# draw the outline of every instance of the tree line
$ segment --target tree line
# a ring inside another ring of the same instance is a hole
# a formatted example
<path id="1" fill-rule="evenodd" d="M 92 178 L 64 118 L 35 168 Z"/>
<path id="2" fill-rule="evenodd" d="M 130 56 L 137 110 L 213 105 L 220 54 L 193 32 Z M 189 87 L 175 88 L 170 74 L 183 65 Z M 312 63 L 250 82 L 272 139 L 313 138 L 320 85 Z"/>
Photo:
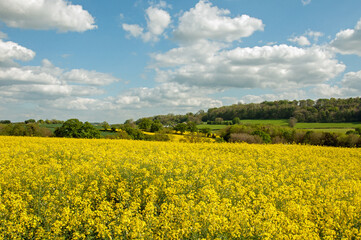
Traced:
<path id="1" fill-rule="evenodd" d="M 216 119 L 231 120 L 237 117 L 241 119 L 284 119 L 295 118 L 299 122 L 354 122 L 361 121 L 361 99 L 357 97 L 358 98 L 338 99 L 333 98 L 329 99 L 319 99 L 315 101 L 310 99 L 306 100 L 292 101 L 285 100 L 275 101 L 267 101 L 257 104 L 254 103 L 246 104 L 241 103 L 217 108 L 212 108 L 207 111 L 207 113 L 202 116 L 202 121 L 215 121 Z"/>
<path id="2" fill-rule="evenodd" d="M 225 106 L 217 108 L 211 108 L 206 111 L 201 110 L 196 113 L 189 113 L 182 115 L 167 114 L 150 117 L 150 119 L 159 121 L 164 125 L 173 126 L 178 123 L 191 121 L 197 123 L 206 122 L 209 124 L 219 124 L 230 125 L 235 118 L 244 119 L 288 119 L 293 118 L 299 122 L 356 122 L 361 121 L 361 99 L 357 96 L 356 98 L 338 99 L 333 98 L 313 100 L 309 99 L 305 100 L 295 100 L 291 101 L 287 100 L 269 101 L 265 101 L 261 103 L 252 103 L 246 104 L 240 103 L 229 106 Z"/>
<path id="3" fill-rule="evenodd" d="M 280 143 L 287 144 L 292 144 L 292 143 L 324 146 L 345 147 L 361 147 L 361 128 L 357 128 L 349 131 L 345 134 L 325 132 L 308 131 L 292 129 L 293 128 L 267 125 L 245 124 L 247 125 L 233 125 L 225 128 L 220 131 L 220 137 L 227 142 L 242 142 L 264 144 L 276 144 Z"/>

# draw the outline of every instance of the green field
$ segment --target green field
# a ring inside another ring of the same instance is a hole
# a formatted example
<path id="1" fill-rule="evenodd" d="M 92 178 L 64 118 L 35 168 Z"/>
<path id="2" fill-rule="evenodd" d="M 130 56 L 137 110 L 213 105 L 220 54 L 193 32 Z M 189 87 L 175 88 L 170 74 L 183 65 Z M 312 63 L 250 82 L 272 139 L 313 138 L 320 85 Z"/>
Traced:
<path id="1" fill-rule="evenodd" d="M 297 123 L 295 127 L 296 129 L 300 129 L 310 131 L 335 132 L 333 133 L 345 133 L 350 130 L 354 130 L 356 128 L 361 127 L 361 122 L 350 122 L 348 123 Z M 267 125 L 282 126 L 287 127 L 288 125 L 288 119 L 272 120 L 253 120 L 247 119 L 245 120 L 241 120 L 241 124 L 262 124 Z M 201 124 L 196 126 L 200 129 L 206 128 L 209 128 L 214 132 L 230 125 L 213 125 Z"/>
<path id="2" fill-rule="evenodd" d="M 246 120 L 241 120 L 241 123 L 244 124 L 262 124 L 267 125 L 284 126 L 288 126 L 288 120 L 286 119 L 268 120 L 261 120 L 255 119 L 257 120 L 248 119 L 244 119 Z"/>
<path id="3" fill-rule="evenodd" d="M 296 124 L 296 128 L 301 129 L 339 129 L 346 128 L 353 129 L 359 127 L 361 127 L 361 122 L 352 122 L 350 123 L 298 123 Z"/>
<path id="4" fill-rule="evenodd" d="M 52 131 L 53 133 L 55 130 L 55 129 L 62 126 L 62 124 L 41 124 L 38 126 L 43 127 L 45 127 Z"/>
<path id="5" fill-rule="evenodd" d="M 296 129 L 300 129 L 310 131 L 334 132 L 337 133 L 345 133 L 350 130 L 354 130 L 356 128 L 361 127 L 361 122 L 351 122 L 347 123 L 297 123 L 295 127 Z M 272 120 L 253 120 L 247 119 L 245 120 L 241 120 L 241 124 L 259 124 L 270 125 L 281 126 L 288 127 L 288 119 Z M 197 125 L 198 129 L 210 128 L 212 132 L 216 132 L 230 125 L 221 125 L 201 124 Z M 61 126 L 63 124 L 41 124 L 41 126 L 49 129 L 54 132 L 56 128 Z M 101 136 L 111 135 L 116 134 L 112 132 L 101 131 Z M 97 129 L 101 130 L 104 129 L 100 126 L 96 126 Z"/>

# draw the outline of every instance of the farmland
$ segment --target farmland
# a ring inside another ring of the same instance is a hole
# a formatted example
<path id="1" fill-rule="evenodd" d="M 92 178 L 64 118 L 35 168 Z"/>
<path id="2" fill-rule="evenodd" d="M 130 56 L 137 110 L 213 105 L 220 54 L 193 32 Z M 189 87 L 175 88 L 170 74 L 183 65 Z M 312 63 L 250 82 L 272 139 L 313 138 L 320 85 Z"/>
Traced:
<path id="1" fill-rule="evenodd" d="M 361 122 L 350 122 L 348 123 L 296 123 L 295 127 L 293 128 L 298 129 L 302 129 L 312 131 L 332 132 L 339 133 L 345 133 L 350 130 L 354 130 L 356 128 L 361 127 Z M 288 125 L 288 120 L 286 119 L 274 120 L 258 120 L 244 119 L 246 120 L 241 120 L 241 124 L 258 124 L 267 125 L 280 126 L 287 127 Z M 216 131 L 224 128 L 228 125 L 213 125 L 201 124 L 197 127 L 201 129 L 204 128 L 209 128 L 213 131 Z"/>
<path id="2" fill-rule="evenodd" d="M 361 238 L 361 149 L 354 149 L 293 145 L 267 145 L 196 143 L 150 142 L 125 140 L 0 137 L 0 238 L 7 239 L 200 239 L 347 239 Z"/>

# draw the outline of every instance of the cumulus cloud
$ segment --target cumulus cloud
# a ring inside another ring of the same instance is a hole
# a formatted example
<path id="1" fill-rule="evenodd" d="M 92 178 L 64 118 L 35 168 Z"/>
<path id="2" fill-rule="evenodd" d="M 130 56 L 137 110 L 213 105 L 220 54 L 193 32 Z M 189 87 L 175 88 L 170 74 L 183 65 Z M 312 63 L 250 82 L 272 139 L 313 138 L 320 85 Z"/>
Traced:
<path id="1" fill-rule="evenodd" d="M 83 97 L 64 97 L 54 100 L 50 100 L 46 102 L 47 105 L 52 107 L 52 108 L 64 110 L 87 110 L 85 111 L 94 110 L 113 110 L 114 108 L 111 102 L 106 102 L 108 101 L 98 99 Z"/>
<path id="2" fill-rule="evenodd" d="M 128 32 L 129 32 L 131 36 L 136 37 L 136 38 L 142 36 L 143 34 L 144 29 L 138 25 L 136 24 L 122 24 L 123 29 Z"/>
<path id="3" fill-rule="evenodd" d="M 0 39 L 0 66 L 7 65 L 14 65 L 14 60 L 28 61 L 33 59 L 35 56 L 35 52 L 31 50 L 19 45 L 19 44 L 9 41 L 4 42 L 4 41 Z"/>
<path id="4" fill-rule="evenodd" d="M 9 68 L 0 68 L 0 86 L 8 85 L 21 84 L 27 83 L 28 84 L 44 83 L 45 84 L 59 84 L 61 83 L 59 79 L 52 75 L 45 72 L 42 72 L 34 71 L 34 69 L 16 67 L 13 67 Z"/>
<path id="5" fill-rule="evenodd" d="M 179 24 L 177 29 L 173 32 L 176 39 L 183 42 L 192 42 L 203 39 L 222 41 L 231 42 L 251 35 L 256 31 L 263 31 L 264 25 L 260 19 L 254 18 L 247 15 L 244 15 L 233 18 L 229 17 L 230 11 L 225 9 L 220 9 L 209 2 L 204 0 L 201 0 L 196 6 L 183 14 L 179 19 Z"/>
<path id="6" fill-rule="evenodd" d="M 343 54 L 355 54 L 359 56 L 361 56 L 361 19 L 360 19 L 354 29 L 349 29 L 343 30 L 338 33 L 337 34 L 335 39 L 331 42 L 331 46 L 334 47 L 335 51 L 340 53 Z"/>
<path id="7" fill-rule="evenodd" d="M 157 7 L 150 6 L 146 11 L 147 31 L 146 31 L 140 26 L 136 24 L 125 24 L 127 23 L 122 24 L 123 29 L 128 32 L 129 32 L 130 36 L 135 37 L 140 37 L 142 38 L 144 42 L 154 41 L 154 42 L 159 40 L 159 36 L 161 36 L 164 32 L 171 22 L 171 18 L 169 14 L 169 13 L 164 10 Z"/>
<path id="8" fill-rule="evenodd" d="M 294 37 L 288 39 L 288 41 L 296 43 L 301 46 L 307 46 L 311 45 L 310 39 L 311 39 L 315 42 L 317 42 L 319 38 L 323 36 L 324 35 L 323 33 L 314 31 L 308 30 L 302 36 L 298 36 Z"/>
<path id="9" fill-rule="evenodd" d="M 12 1 L 4 0 L 0 0 L 0 19 L 10 27 L 43 30 L 56 29 L 62 32 L 73 31 L 82 32 L 93 29 L 97 27 L 94 23 L 94 18 L 85 10 L 79 5 L 74 5 L 65 0 L 10 0 Z"/>
<path id="10" fill-rule="evenodd" d="M 165 83 L 157 86 L 153 88 L 136 88 L 126 92 L 114 99 L 115 104 L 121 107 L 126 108 L 142 108 L 149 107 L 153 108 L 157 107 L 170 108 L 175 108 L 179 109 L 184 108 L 190 108 L 194 109 L 205 108 L 218 107 L 222 105 L 223 102 L 204 96 L 215 91 L 207 89 L 196 87 L 191 87 L 174 83 Z"/>
<path id="11" fill-rule="evenodd" d="M 48 60 L 44 59 L 41 66 L 21 66 L 13 61 L 16 60 L 28 61 L 34 58 L 35 52 L 11 41 L 5 42 L 0 39 L 0 95 L 7 101 L 29 100 L 54 99 L 65 97 L 76 97 L 93 96 L 105 93 L 99 86 L 108 85 L 120 80 L 109 74 L 81 69 L 74 69 L 67 71 L 55 66 Z"/>
<path id="12" fill-rule="evenodd" d="M 246 95 L 242 97 L 239 101 L 239 102 L 244 103 L 260 103 L 266 101 L 275 101 L 281 99 L 295 100 L 300 99 L 305 99 L 306 97 L 307 96 L 305 91 L 301 90 L 293 90 L 295 91 L 286 92 L 274 93 L 270 94 L 252 95 Z"/>
<path id="13" fill-rule="evenodd" d="M 115 82 L 119 81 L 120 80 L 116 78 L 109 74 L 102 73 L 95 71 L 90 71 L 82 69 L 74 69 L 70 71 L 65 73 L 64 73 L 62 77 L 65 81 L 70 82 L 85 84 L 101 86 L 104 85 L 108 85 Z"/>
<path id="14" fill-rule="evenodd" d="M 289 38 L 288 41 L 296 43 L 301 46 L 306 46 L 311 45 L 311 44 L 308 39 L 308 38 L 304 36 L 301 36 L 297 37 Z"/>
<path id="15" fill-rule="evenodd" d="M 157 80 L 161 82 L 177 82 L 182 84 L 223 88 L 270 88 L 275 89 L 283 87 L 300 87 L 324 82 L 336 76 L 345 70 L 345 65 L 337 61 L 331 52 L 318 46 L 304 49 L 285 45 L 280 45 L 246 48 L 239 47 L 229 50 L 213 47 L 211 42 L 207 44 L 203 42 L 204 49 L 191 46 L 184 47 L 177 49 L 173 49 L 166 53 L 162 54 L 152 55 L 155 62 L 152 66 L 157 71 Z M 174 58 L 177 52 L 183 54 L 177 58 Z"/>
<path id="16" fill-rule="evenodd" d="M 343 79 L 341 82 L 343 86 L 349 88 L 353 89 L 357 89 L 357 90 L 361 91 L 361 71 L 357 71 L 359 72 L 349 72 L 345 74 Z"/>
<path id="17" fill-rule="evenodd" d="M 313 90 L 313 91 L 316 95 L 329 98 L 330 97 L 353 97 L 360 96 L 361 94 L 361 71 L 357 71 L 359 72 L 349 72 L 345 74 L 341 82 L 338 84 L 331 85 L 326 83 L 322 84 L 318 84 Z"/>

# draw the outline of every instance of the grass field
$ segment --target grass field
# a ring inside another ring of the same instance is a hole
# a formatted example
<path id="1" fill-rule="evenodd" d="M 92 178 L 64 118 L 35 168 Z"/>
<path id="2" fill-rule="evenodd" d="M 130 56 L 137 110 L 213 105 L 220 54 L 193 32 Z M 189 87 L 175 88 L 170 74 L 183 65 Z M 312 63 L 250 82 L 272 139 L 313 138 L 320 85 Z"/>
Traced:
<path id="1" fill-rule="evenodd" d="M 312 131 L 332 132 L 339 133 L 345 133 L 350 130 L 353 130 L 358 127 L 361 127 L 361 122 L 352 122 L 348 123 L 297 123 L 295 126 L 296 129 L 302 129 Z M 245 120 L 241 120 L 241 124 L 262 124 L 267 125 L 282 126 L 287 127 L 288 125 L 288 121 L 287 119 L 275 120 L 251 120 L 247 119 Z M 214 132 L 218 130 L 222 129 L 228 126 L 229 125 L 212 125 L 202 124 L 196 126 L 200 129 L 205 128 L 209 128 Z"/>
<path id="2" fill-rule="evenodd" d="M 303 129 L 339 129 L 346 128 L 351 129 L 349 128 L 355 129 L 353 128 L 361 127 L 361 122 L 352 122 L 350 123 L 298 123 L 296 124 L 296 128 Z"/>
<path id="3" fill-rule="evenodd" d="M 62 124 L 40 124 L 39 126 L 48 128 L 50 130 L 53 132 L 55 131 L 55 129 L 62 126 Z"/>
<path id="4" fill-rule="evenodd" d="M 41 138 L 31 137 L 6 137 L 0 136 L 0 239 L 195 239 L 361 239 L 361 150 L 329 147 L 278 144 L 274 145 L 234 144 L 154 142 L 122 140 Z"/>

